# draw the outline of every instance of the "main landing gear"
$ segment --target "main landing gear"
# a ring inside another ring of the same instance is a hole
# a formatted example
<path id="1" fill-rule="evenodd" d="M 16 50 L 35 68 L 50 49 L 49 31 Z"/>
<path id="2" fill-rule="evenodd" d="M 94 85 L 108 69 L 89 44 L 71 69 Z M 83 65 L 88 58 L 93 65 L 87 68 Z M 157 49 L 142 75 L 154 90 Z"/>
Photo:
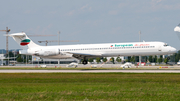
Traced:
<path id="1" fill-rule="evenodd" d="M 82 63 L 82 64 L 86 65 L 87 63 L 87 61 L 85 57 L 84 56 Z"/>
<path id="2" fill-rule="evenodd" d="M 82 63 L 82 64 L 86 65 L 87 64 L 87 60 L 83 60 Z"/>

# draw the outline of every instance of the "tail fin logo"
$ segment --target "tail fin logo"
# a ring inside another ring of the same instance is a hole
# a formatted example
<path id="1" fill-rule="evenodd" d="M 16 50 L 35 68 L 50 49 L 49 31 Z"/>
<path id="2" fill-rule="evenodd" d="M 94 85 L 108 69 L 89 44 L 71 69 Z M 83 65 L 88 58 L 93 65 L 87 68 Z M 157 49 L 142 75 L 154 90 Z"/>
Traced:
<path id="1" fill-rule="evenodd" d="M 23 46 L 27 45 L 31 42 L 30 41 L 29 39 L 25 39 L 21 41 L 20 45 Z"/>

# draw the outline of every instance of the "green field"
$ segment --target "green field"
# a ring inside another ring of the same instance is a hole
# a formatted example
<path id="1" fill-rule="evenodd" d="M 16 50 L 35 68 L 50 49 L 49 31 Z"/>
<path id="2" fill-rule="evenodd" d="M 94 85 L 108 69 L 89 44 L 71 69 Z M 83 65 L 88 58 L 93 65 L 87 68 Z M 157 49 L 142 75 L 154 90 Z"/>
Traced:
<path id="1" fill-rule="evenodd" d="M 172 100 L 180 100 L 180 74 L 173 73 L 169 74 L 162 73 L 164 74 L 154 73 L 118 73 L 0 73 L 0 101 L 4 101 L 8 100 L 9 101 L 16 100 L 25 101 L 30 100 L 34 101 L 39 100 L 49 100 L 62 101 L 73 100 L 78 101 L 76 100 L 83 101 L 115 101 L 124 100 L 128 101 L 135 100 L 141 101 L 142 100 Z"/>

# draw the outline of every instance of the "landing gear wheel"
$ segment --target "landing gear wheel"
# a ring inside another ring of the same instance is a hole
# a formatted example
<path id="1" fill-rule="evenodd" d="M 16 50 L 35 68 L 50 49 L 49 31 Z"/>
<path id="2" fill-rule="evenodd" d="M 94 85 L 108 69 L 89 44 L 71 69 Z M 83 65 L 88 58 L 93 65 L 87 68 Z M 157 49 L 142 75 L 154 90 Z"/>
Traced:
<path id="1" fill-rule="evenodd" d="M 87 60 L 83 60 L 82 64 L 83 63 L 85 66 L 87 64 Z"/>

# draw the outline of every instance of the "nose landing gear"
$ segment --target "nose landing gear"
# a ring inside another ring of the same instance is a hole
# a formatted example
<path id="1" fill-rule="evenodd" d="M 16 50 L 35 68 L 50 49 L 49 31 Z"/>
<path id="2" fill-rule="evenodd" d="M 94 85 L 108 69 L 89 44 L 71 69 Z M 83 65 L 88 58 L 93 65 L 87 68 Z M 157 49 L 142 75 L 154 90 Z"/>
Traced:
<path id="1" fill-rule="evenodd" d="M 87 64 L 87 60 L 83 60 L 82 63 L 82 64 L 86 65 Z"/>

